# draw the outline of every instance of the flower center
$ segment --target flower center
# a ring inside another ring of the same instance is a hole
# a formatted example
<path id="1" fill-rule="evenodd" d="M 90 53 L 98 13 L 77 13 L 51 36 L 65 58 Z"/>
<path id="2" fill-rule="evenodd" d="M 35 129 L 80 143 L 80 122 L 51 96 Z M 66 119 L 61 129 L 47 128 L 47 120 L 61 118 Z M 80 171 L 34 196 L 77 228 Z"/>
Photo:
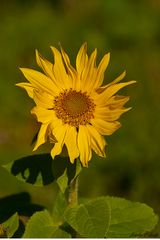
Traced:
<path id="1" fill-rule="evenodd" d="M 91 118 L 95 118 L 93 114 L 95 109 L 95 105 L 93 101 L 86 93 L 82 93 L 81 91 L 77 91 L 70 89 L 60 93 L 58 97 L 57 95 L 54 100 L 54 108 L 56 115 L 59 119 L 62 119 L 63 123 L 78 127 L 80 125 L 85 125 L 89 122 Z"/>

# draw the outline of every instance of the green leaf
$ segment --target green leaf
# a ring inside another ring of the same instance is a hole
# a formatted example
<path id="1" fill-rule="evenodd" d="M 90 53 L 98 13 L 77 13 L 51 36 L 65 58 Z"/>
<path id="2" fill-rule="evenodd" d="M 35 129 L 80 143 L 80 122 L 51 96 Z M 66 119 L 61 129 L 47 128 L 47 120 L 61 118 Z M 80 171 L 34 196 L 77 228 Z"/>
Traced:
<path id="1" fill-rule="evenodd" d="M 65 195 L 61 192 L 59 190 L 59 192 L 55 201 L 55 202 L 52 214 L 53 218 L 53 222 L 59 224 L 57 223 L 61 224 L 62 223 L 64 219 L 63 218 L 64 212 L 67 206 L 67 202 L 65 198 Z"/>
<path id="2" fill-rule="evenodd" d="M 28 222 L 26 226 L 25 232 L 23 236 L 23 238 L 53 238 L 51 237 L 60 238 L 66 238 L 70 237 L 70 234 L 60 229 L 59 226 L 54 224 L 52 218 L 47 210 L 43 210 L 45 211 L 38 212 L 33 215 Z"/>
<path id="3" fill-rule="evenodd" d="M 56 228 L 54 232 L 51 237 L 52 238 L 71 238 L 71 235 L 68 233 L 64 231 L 59 228 L 57 228 L 57 230 Z"/>
<path id="4" fill-rule="evenodd" d="M 67 169 L 66 169 L 62 175 L 57 179 L 57 183 L 62 193 L 65 193 L 65 191 L 68 186 L 68 182 Z"/>
<path id="5" fill-rule="evenodd" d="M 76 164 L 75 176 L 74 177 L 72 180 L 76 178 L 80 173 L 82 169 L 82 167 L 81 163 L 79 159 L 77 159 Z"/>
<path id="6" fill-rule="evenodd" d="M 7 237 L 10 238 L 12 237 L 18 228 L 19 226 L 19 218 L 17 213 L 16 213 L 13 215 L 6 221 L 2 224 L 3 227 L 6 231 Z"/>
<path id="7" fill-rule="evenodd" d="M 154 228 L 158 221 L 158 218 L 150 207 L 145 204 L 140 203 L 136 202 L 132 202 L 122 198 L 111 197 L 107 196 L 108 197 L 102 197 L 91 201 L 83 200 L 83 204 L 82 204 L 68 208 L 65 212 L 65 218 L 68 223 L 73 228 L 83 237 L 96 238 L 105 238 L 103 237 L 112 238 L 126 238 L 142 236 L 146 233 L 149 232 Z"/>
<path id="8" fill-rule="evenodd" d="M 110 197 L 106 197 L 106 199 L 110 206 L 111 210 L 111 218 L 109 228 L 107 233 L 105 236 L 108 238 L 124 238 L 135 237 L 140 236 L 146 232 L 151 231 L 155 226 L 157 224 L 158 218 L 154 213 L 152 208 L 151 208 L 145 204 L 140 203 L 136 202 L 132 202 L 122 198 Z"/>
<path id="9" fill-rule="evenodd" d="M 74 177 L 71 177 L 70 182 L 77 177 L 80 173 L 82 169 L 82 167 L 81 163 L 79 159 L 77 159 L 75 163 L 76 166 L 74 170 L 73 171 L 72 176 Z"/>
<path id="10" fill-rule="evenodd" d="M 53 173 L 55 180 L 56 178 L 57 183 L 59 186 L 62 193 L 64 193 L 66 189 L 72 180 L 78 176 L 82 169 L 80 161 L 77 159 L 74 164 L 71 163 L 68 157 L 63 157 L 57 156 L 57 157 L 53 162 Z"/>
<path id="11" fill-rule="evenodd" d="M 83 237 L 90 238 L 102 238 L 105 236 L 108 229 L 110 218 L 110 209 L 106 199 L 103 197 L 90 201 L 85 204 L 81 204 L 77 206 L 73 206 L 68 208 L 65 212 L 65 218 L 68 223 Z"/>
<path id="12" fill-rule="evenodd" d="M 47 210 L 43 210 L 45 211 L 38 212 L 34 214 L 33 215 L 28 222 L 26 226 L 25 232 L 23 236 L 25 238 L 48 238 L 52 236 L 53 232 L 54 232 L 56 227 L 54 225 L 53 227 L 53 222 L 51 217 Z"/>
<path id="13" fill-rule="evenodd" d="M 58 183 L 62 192 L 64 192 L 69 183 L 80 173 L 81 169 L 81 165 L 79 161 L 80 160 L 76 160 L 74 164 L 71 163 L 68 157 L 66 157 L 56 156 L 54 160 L 53 161 L 52 157 L 47 153 L 43 154 L 37 154 L 29 156 L 27 156 L 11 162 L 10 162 L 2 167 L 6 168 L 12 174 L 17 177 L 17 179 L 22 181 L 40 186 L 49 184 L 56 180 Z"/>

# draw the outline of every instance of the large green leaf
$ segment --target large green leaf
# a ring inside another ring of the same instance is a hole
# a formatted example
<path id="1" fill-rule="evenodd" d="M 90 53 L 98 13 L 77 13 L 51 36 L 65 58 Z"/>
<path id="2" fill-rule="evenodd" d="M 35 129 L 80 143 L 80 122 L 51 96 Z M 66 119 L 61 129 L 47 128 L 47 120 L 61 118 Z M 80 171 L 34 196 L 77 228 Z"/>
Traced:
<path id="1" fill-rule="evenodd" d="M 102 238 L 105 236 L 108 229 L 110 218 L 110 209 L 107 201 L 106 198 L 103 197 L 90 201 L 85 204 L 81 204 L 76 206 L 69 207 L 65 212 L 65 218 L 68 223 L 83 237 L 92 238 Z"/>
<path id="2" fill-rule="evenodd" d="M 66 238 L 71 236 L 66 232 L 60 229 L 59 226 L 54 224 L 52 218 L 47 210 L 43 210 L 45 211 L 38 212 L 33 215 L 30 219 L 26 226 L 26 228 L 23 238 L 53 238 L 51 237 L 60 238 Z"/>
<path id="3" fill-rule="evenodd" d="M 110 206 L 111 210 L 111 216 L 109 228 L 107 233 L 105 236 L 108 238 L 124 238 L 135 237 L 140 236 L 147 232 L 151 231 L 155 226 L 157 224 L 158 218 L 154 213 L 152 208 L 151 208 L 145 204 L 140 203 L 136 202 L 132 202 L 122 198 L 110 197 L 106 197 L 106 199 Z"/>
<path id="4" fill-rule="evenodd" d="M 66 189 L 69 183 L 80 173 L 81 169 L 81 165 L 78 159 L 73 165 L 70 161 L 68 157 L 66 157 L 56 156 L 54 160 L 52 158 L 50 154 L 46 153 L 43 154 L 37 154 L 24 157 L 21 158 L 17 160 L 10 162 L 6 165 L 4 165 L 5 168 L 20 180 L 24 182 L 30 183 L 38 186 L 45 185 L 52 183 L 53 181 L 57 181 L 58 185 L 63 193 Z"/>
<path id="5" fill-rule="evenodd" d="M 55 227 L 55 230 L 52 235 L 51 238 L 71 238 L 71 235 L 68 233 L 57 227 L 56 229 Z"/>
<path id="6" fill-rule="evenodd" d="M 91 201 L 87 200 L 83 200 L 83 204 L 82 204 L 68 208 L 65 212 L 65 218 L 68 223 L 83 237 L 87 237 L 92 238 L 96 237 L 98 238 L 102 237 L 113 238 L 123 238 L 138 237 L 142 236 L 146 233 L 149 233 L 155 226 L 157 224 L 158 218 L 150 207 L 145 204 L 140 203 L 136 202 L 132 202 L 122 198 L 112 197 L 106 196 L 108 197 L 102 197 Z"/>
<path id="7" fill-rule="evenodd" d="M 9 218 L 9 219 L 2 224 L 3 228 L 6 230 L 6 234 L 8 238 L 11 238 L 14 234 L 18 228 L 19 226 L 19 218 L 17 213 L 16 213 Z"/>

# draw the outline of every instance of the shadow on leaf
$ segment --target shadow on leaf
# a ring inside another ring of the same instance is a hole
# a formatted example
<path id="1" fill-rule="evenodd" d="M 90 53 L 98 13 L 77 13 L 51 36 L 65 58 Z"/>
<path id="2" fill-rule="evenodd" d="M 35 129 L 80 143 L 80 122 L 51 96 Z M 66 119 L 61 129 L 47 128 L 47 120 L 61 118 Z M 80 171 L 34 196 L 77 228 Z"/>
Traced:
<path id="1" fill-rule="evenodd" d="M 77 166 L 78 162 L 76 160 L 74 164 L 73 165 L 70 161 L 68 157 L 66 157 L 56 156 L 54 160 L 52 158 L 49 153 L 43 153 L 45 154 L 40 154 L 28 156 L 14 161 L 11 166 L 10 168 L 10 172 L 15 176 L 28 183 L 42 185 L 40 184 L 46 185 L 51 183 L 56 180 L 66 171 L 68 179 L 68 184 L 70 183 L 73 178 L 77 175 Z"/>
<path id="2" fill-rule="evenodd" d="M 19 173 L 26 182 L 34 184 L 36 181 L 39 175 L 42 179 L 43 185 L 46 185 L 51 183 L 52 181 L 53 183 L 54 177 L 52 171 L 52 163 L 53 161 L 50 155 L 51 154 L 40 154 L 36 155 L 33 155 L 25 157 L 22 158 L 15 161 L 14 162 L 11 168 L 11 173 L 16 177 Z"/>

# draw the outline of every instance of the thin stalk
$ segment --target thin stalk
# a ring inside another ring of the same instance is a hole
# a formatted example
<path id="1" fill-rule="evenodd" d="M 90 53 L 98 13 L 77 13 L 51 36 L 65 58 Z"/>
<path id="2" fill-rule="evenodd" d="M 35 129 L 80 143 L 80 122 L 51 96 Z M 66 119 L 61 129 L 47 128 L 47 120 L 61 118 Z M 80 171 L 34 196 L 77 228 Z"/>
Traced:
<path id="1" fill-rule="evenodd" d="M 77 205 L 78 203 L 78 177 L 77 177 L 72 181 L 71 182 L 69 186 L 69 190 L 68 203 L 69 206 Z M 72 228 L 72 231 L 71 232 L 72 238 L 77 238 L 78 236 L 76 231 Z"/>
<path id="2" fill-rule="evenodd" d="M 68 204 L 71 205 L 79 204 L 78 203 L 78 177 L 77 177 L 72 181 L 71 182 L 69 188 L 69 189 Z"/>

